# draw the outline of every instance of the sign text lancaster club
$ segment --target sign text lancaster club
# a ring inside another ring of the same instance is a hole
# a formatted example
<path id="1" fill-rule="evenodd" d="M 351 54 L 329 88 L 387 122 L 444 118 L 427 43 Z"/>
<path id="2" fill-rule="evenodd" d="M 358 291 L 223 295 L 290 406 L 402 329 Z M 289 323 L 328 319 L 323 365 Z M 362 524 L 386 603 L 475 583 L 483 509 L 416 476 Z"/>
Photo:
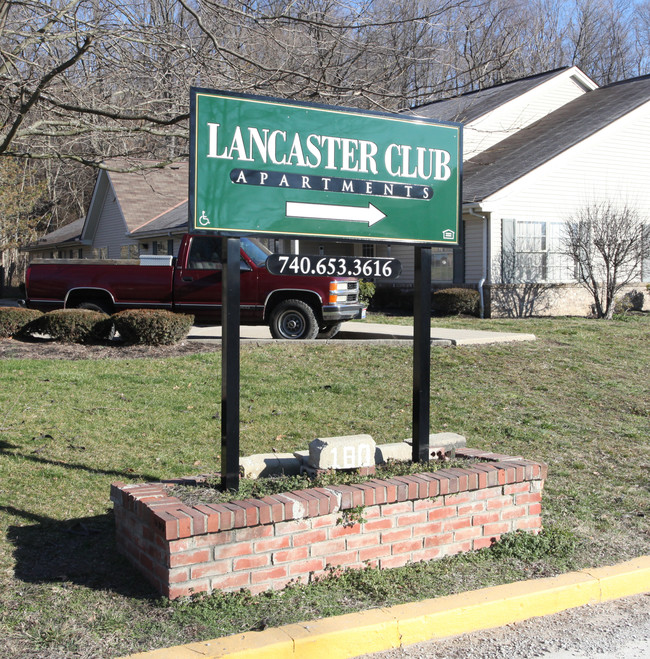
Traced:
<path id="1" fill-rule="evenodd" d="M 334 108 L 192 90 L 192 229 L 210 229 L 246 233 L 335 237 L 355 239 L 456 244 L 457 240 L 461 127 L 392 115 L 381 115 Z"/>

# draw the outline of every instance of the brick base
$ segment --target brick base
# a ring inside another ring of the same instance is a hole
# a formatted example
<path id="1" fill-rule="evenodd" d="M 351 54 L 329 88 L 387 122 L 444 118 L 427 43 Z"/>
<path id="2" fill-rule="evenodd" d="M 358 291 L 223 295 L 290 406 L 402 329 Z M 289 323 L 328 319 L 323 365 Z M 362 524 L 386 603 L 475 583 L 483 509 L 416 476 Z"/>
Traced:
<path id="1" fill-rule="evenodd" d="M 199 592 L 250 590 L 253 594 L 270 589 L 280 589 L 293 581 L 306 582 L 325 573 L 328 568 L 360 568 L 367 565 L 389 568 L 487 547 L 505 532 L 521 529 L 537 532 L 541 527 L 541 499 L 547 466 L 515 457 L 483 452 L 475 449 L 457 449 L 457 456 L 481 460 L 481 464 L 383 480 L 377 479 L 358 485 L 329 486 L 222 504 L 201 504 L 191 507 L 168 495 L 168 483 L 127 485 L 114 483 L 110 492 L 114 505 L 118 548 L 163 595 L 173 599 Z"/>

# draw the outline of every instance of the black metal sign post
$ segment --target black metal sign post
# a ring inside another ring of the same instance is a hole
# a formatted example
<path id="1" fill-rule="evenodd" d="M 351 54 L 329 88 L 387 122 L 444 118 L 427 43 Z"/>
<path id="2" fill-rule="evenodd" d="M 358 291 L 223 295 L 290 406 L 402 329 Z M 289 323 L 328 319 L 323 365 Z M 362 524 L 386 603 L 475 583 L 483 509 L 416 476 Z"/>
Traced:
<path id="1" fill-rule="evenodd" d="M 419 247 L 415 246 L 414 310 L 413 382 L 413 407 L 412 462 L 429 462 L 430 395 L 431 293 L 431 247 Z"/>
<path id="2" fill-rule="evenodd" d="M 223 263 L 222 290 L 222 383 L 221 418 L 221 484 L 223 490 L 239 490 L 239 433 L 240 375 L 240 252 L 241 242 L 240 238 L 227 237 L 222 239 L 222 259 Z"/>

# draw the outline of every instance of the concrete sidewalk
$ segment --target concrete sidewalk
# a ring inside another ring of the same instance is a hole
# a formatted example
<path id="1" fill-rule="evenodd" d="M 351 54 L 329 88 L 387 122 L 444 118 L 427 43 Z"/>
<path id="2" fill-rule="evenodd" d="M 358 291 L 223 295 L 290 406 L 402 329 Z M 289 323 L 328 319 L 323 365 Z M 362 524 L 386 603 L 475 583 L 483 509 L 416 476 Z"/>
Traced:
<path id="1" fill-rule="evenodd" d="M 335 344 L 350 341 L 357 343 L 363 342 L 378 343 L 412 343 L 413 337 L 413 326 L 406 326 L 364 322 L 348 322 L 343 324 L 341 329 L 337 336 L 329 340 L 316 339 L 318 344 L 327 343 Z M 534 334 L 514 332 L 499 332 L 479 330 L 432 328 L 431 335 L 432 345 L 474 345 L 509 342 L 532 341 L 536 338 Z M 241 340 L 246 341 L 274 341 L 267 326 L 242 326 L 240 332 Z M 193 327 L 188 338 L 192 340 L 203 341 L 210 341 L 221 340 L 221 326 L 212 326 L 210 327 Z"/>

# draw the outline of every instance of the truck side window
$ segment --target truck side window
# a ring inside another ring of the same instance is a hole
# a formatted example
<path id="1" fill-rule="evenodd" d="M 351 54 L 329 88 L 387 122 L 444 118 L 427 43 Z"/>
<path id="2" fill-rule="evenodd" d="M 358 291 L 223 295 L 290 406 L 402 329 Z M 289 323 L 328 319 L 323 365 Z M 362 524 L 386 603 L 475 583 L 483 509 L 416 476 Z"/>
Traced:
<path id="1" fill-rule="evenodd" d="M 192 239 L 188 261 L 188 268 L 193 269 L 208 269 L 213 270 L 222 268 L 221 257 L 221 239 L 207 236 L 194 236 Z"/>

